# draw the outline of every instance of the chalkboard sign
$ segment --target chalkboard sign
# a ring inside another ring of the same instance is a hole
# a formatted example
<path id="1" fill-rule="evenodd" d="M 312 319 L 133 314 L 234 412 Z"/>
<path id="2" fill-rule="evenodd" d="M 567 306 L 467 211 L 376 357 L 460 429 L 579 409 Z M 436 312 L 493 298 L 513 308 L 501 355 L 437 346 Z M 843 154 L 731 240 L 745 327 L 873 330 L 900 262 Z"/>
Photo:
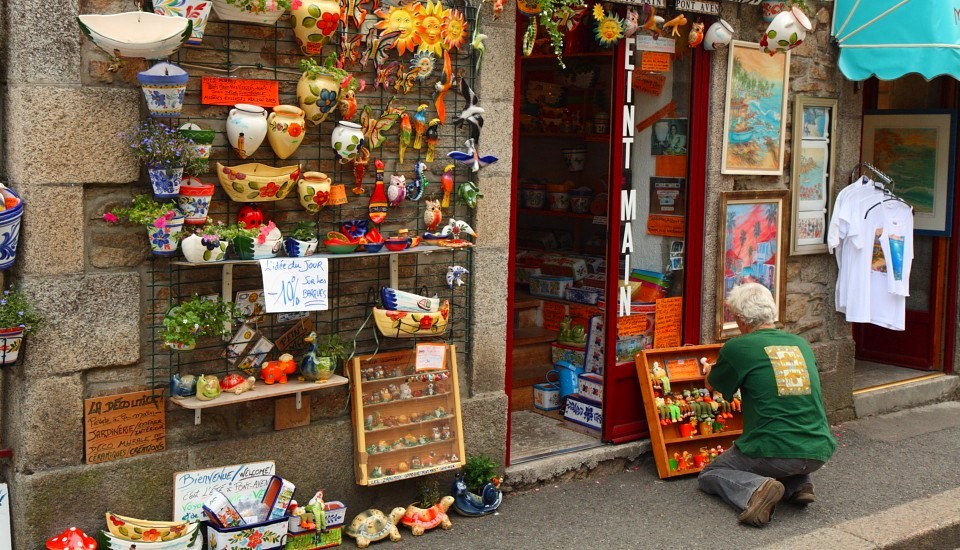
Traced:
<path id="1" fill-rule="evenodd" d="M 263 282 L 266 311 L 270 313 L 301 311 L 319 311 L 328 309 L 328 266 L 326 258 L 277 258 L 260 260 Z"/>
<path id="2" fill-rule="evenodd" d="M 192 520 L 203 519 L 202 506 L 216 490 L 222 492 L 235 504 L 243 500 L 262 500 L 271 478 L 275 473 L 275 464 L 272 460 L 175 473 L 174 479 L 173 520 Z"/>
<path id="3" fill-rule="evenodd" d="M 85 417 L 85 439 L 86 463 L 91 464 L 105 462 L 163 451 L 166 447 L 165 410 L 162 392 L 148 390 L 138 392 L 86 399 L 84 403 Z"/>

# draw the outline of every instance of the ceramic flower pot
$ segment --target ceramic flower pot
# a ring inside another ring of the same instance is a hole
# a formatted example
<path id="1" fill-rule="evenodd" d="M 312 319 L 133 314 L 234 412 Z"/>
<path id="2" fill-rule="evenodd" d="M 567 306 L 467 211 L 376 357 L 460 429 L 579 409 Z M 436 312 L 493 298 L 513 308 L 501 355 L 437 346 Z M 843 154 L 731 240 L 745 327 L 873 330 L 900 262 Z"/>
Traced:
<path id="1" fill-rule="evenodd" d="M 212 5 L 211 0 L 152 0 L 154 12 L 161 15 L 179 17 L 184 17 L 191 20 L 193 24 L 191 36 L 187 39 L 186 43 L 190 45 L 201 45 L 202 39 L 209 16 Z"/>
<path id="2" fill-rule="evenodd" d="M 324 45 L 326 45 L 337 30 L 340 20 L 340 3 L 336 0 L 303 0 L 296 9 L 291 9 L 291 22 L 297 42 L 304 55 L 319 55 Z"/>
<path id="3" fill-rule="evenodd" d="M 24 210 L 24 202 L 14 191 L 0 185 L 0 199 L 17 199 L 17 204 L 0 212 L 0 270 L 5 270 L 12 266 L 15 261 L 22 215 Z"/>
<path id="4" fill-rule="evenodd" d="M 153 188 L 154 196 L 158 199 L 166 199 L 177 198 L 179 191 L 183 171 L 183 167 L 171 167 L 170 166 L 148 166 L 147 171 Z"/>
<path id="5" fill-rule="evenodd" d="M 318 244 L 318 239 L 313 239 L 308 241 L 304 241 L 291 237 L 286 237 L 284 240 L 284 248 L 285 254 L 289 257 L 305 257 L 313 255 L 316 252 Z"/>
<path id="6" fill-rule="evenodd" d="M 180 211 L 184 213 L 185 219 L 185 223 L 191 225 L 202 225 L 206 223 L 207 215 L 214 192 L 215 188 L 214 184 L 205 184 L 195 177 L 184 177 L 181 182 L 178 198 L 178 204 Z"/>
<path id="7" fill-rule="evenodd" d="M 284 9 L 269 10 L 258 12 L 254 12 L 240 8 L 226 2 L 226 0 L 212 0 L 212 7 L 219 19 L 226 21 L 233 21 L 266 25 L 274 25 L 279 18 L 284 14 Z"/>
<path id="8" fill-rule="evenodd" d="M 213 239 L 205 241 L 198 235 L 193 234 L 181 240 L 181 249 L 186 260 L 191 263 L 210 263 L 222 261 L 226 258 L 226 252 L 229 242 L 225 240 L 215 240 Z"/>
<path id="9" fill-rule="evenodd" d="M 179 247 L 181 232 L 184 221 L 184 216 L 179 215 L 167 221 L 163 227 L 157 227 L 153 226 L 147 227 L 147 233 L 153 255 L 166 256 L 170 256 L 175 254 Z"/>
<path id="10" fill-rule="evenodd" d="M 786 2 L 783 0 L 764 0 L 760 1 L 762 13 L 761 17 L 763 21 L 768 23 L 774 20 L 776 16 L 785 11 L 788 11 L 786 7 Z"/>
<path id="11" fill-rule="evenodd" d="M 192 123 L 188 123 L 181 125 L 178 129 L 178 133 L 191 141 L 199 157 L 205 159 L 209 158 L 216 135 L 215 130 L 205 130 L 196 124 Z"/>
<path id="12" fill-rule="evenodd" d="M 238 258 L 242 260 L 257 260 L 275 257 L 282 248 L 282 237 L 279 231 L 275 229 L 271 234 L 271 238 L 269 238 L 263 243 L 257 243 L 255 237 L 237 236 L 232 242 Z M 275 232 L 275 238 L 272 237 Z"/>
<path id="13" fill-rule="evenodd" d="M 542 184 L 531 184 L 523 186 L 522 191 L 525 207 L 533 209 L 542 209 L 545 207 L 547 198 L 546 191 L 546 186 Z"/>
<path id="14" fill-rule="evenodd" d="M 154 65 L 149 69 L 138 73 L 138 79 L 145 98 L 150 115 L 154 117 L 178 117 L 181 113 L 189 75 L 186 71 L 174 64 L 165 62 L 161 62 Z"/>
<path id="15" fill-rule="evenodd" d="M 22 347 L 22 341 L 24 333 L 22 328 L 17 327 L 15 328 L 4 328 L 0 329 L 0 365 L 10 365 L 16 362 L 19 356 L 19 353 Z"/>
<path id="16" fill-rule="evenodd" d="M 339 121 L 337 127 L 331 132 L 331 144 L 337 156 L 342 163 L 353 161 L 359 153 L 363 142 L 364 136 L 360 125 L 355 123 L 344 121 Z"/>
<path id="17" fill-rule="evenodd" d="M 307 119 L 316 125 L 321 123 L 337 105 L 340 84 L 334 77 L 322 74 L 313 79 L 305 72 L 298 81 L 297 88 L 297 97 L 298 103 L 305 113 Z"/>
<path id="18" fill-rule="evenodd" d="M 281 159 L 286 159 L 292 155 L 301 144 L 304 138 L 304 111 L 293 105 L 277 105 L 267 118 L 267 139 L 276 155 Z"/>
<path id="19" fill-rule="evenodd" d="M 609 126 L 610 118 L 609 113 L 605 112 L 599 112 L 594 115 L 594 133 L 601 134 L 605 134 L 609 132 Z"/>
<path id="20" fill-rule="evenodd" d="M 318 212 L 321 208 L 329 203 L 332 181 L 325 173 L 319 172 L 305 172 L 298 184 L 298 197 L 301 205 L 309 212 L 313 213 Z"/>
<path id="21" fill-rule="evenodd" d="M 772 55 L 779 53 L 784 53 L 800 45 L 806 37 L 806 33 L 812 29 L 812 24 L 805 14 L 797 6 L 788 10 L 780 12 L 771 22 L 760 41 L 760 45 L 763 52 Z"/>
<path id="22" fill-rule="evenodd" d="M 226 127 L 228 140 L 232 148 L 239 158 L 244 159 L 251 157 L 264 140 L 266 136 L 268 127 L 266 110 L 259 106 L 248 104 L 238 104 L 229 111 Z"/>
<path id="23" fill-rule="evenodd" d="M 734 30 L 732 26 L 723 19 L 719 19 L 710 26 L 705 34 L 702 47 L 706 50 L 712 50 L 729 45 L 733 38 Z"/>
<path id="24" fill-rule="evenodd" d="M 169 17 L 147 12 L 131 11 L 114 14 L 83 14 L 76 16 L 81 32 L 97 46 L 110 55 L 118 55 L 124 57 L 139 57 L 149 59 L 163 59 L 173 55 L 192 34 L 192 20 L 180 17 Z"/>

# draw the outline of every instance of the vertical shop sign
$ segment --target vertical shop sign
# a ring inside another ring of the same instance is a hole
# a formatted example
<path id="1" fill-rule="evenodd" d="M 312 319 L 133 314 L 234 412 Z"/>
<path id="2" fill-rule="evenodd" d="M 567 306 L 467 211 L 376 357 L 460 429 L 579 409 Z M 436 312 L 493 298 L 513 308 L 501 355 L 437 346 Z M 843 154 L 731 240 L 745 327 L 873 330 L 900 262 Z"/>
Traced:
<path id="1" fill-rule="evenodd" d="M 621 190 L 621 198 L 620 221 L 623 225 L 623 235 L 621 247 L 621 253 L 624 257 L 623 265 L 624 269 L 623 284 L 619 287 L 618 317 L 623 317 L 630 314 L 631 292 L 629 284 L 630 264 L 630 255 L 633 250 L 633 243 L 631 222 L 636 218 L 636 191 L 631 190 Z M 622 132 L 622 140 L 624 151 L 624 169 L 628 171 L 631 167 L 631 151 L 634 140 L 634 118 L 635 110 L 632 85 L 634 67 L 632 57 L 636 50 L 636 37 L 631 37 L 626 40 L 624 61 L 625 79 L 625 95 L 623 111 Z"/>

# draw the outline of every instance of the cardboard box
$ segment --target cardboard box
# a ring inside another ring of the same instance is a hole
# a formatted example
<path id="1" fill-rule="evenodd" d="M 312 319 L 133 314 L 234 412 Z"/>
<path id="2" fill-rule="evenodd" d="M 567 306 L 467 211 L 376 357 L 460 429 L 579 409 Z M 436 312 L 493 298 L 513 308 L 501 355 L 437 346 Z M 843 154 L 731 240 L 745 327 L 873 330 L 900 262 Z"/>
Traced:
<path id="1" fill-rule="evenodd" d="M 567 397 L 564 408 L 564 417 L 571 421 L 586 427 L 599 431 L 602 427 L 602 409 L 601 404 L 590 400 L 578 395 L 571 395 Z"/>
<path id="2" fill-rule="evenodd" d="M 589 373 L 585 373 L 578 376 L 578 394 L 590 400 L 598 402 L 602 404 L 603 400 L 603 379 L 600 375 Z"/>
<path id="3" fill-rule="evenodd" d="M 288 533 L 286 543 L 283 550 L 314 550 L 342 545 L 342 527 L 339 526 L 330 528 L 326 530 L 309 530 L 298 533 Z"/>
<path id="4" fill-rule="evenodd" d="M 566 288 L 572 286 L 574 281 L 571 277 L 561 277 L 542 275 L 530 276 L 530 294 L 538 296 L 563 299 Z"/>
<path id="5" fill-rule="evenodd" d="M 288 532 L 288 516 L 262 522 L 235 527 L 222 529 L 208 522 L 205 531 L 206 538 L 204 548 L 215 548 L 221 550 L 247 550 L 251 548 L 258 548 L 265 550 L 283 548 Z"/>
<path id="6" fill-rule="evenodd" d="M 533 385 L 534 401 L 534 406 L 538 409 L 547 411 L 559 409 L 561 405 L 560 390 L 557 386 L 547 383 L 542 383 Z"/>

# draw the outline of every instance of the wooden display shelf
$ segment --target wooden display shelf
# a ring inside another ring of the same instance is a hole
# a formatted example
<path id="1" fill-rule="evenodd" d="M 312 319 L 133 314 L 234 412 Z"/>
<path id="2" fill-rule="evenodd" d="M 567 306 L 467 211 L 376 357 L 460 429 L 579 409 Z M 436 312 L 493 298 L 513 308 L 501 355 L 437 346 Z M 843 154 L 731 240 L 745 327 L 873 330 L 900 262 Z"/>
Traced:
<path id="1" fill-rule="evenodd" d="M 556 341 L 559 332 L 539 327 L 521 327 L 514 330 L 514 347 L 528 344 L 547 343 Z"/>
<path id="2" fill-rule="evenodd" d="M 613 56 L 613 51 L 600 51 L 598 52 L 577 52 L 566 54 L 568 53 L 563 54 L 563 59 L 578 58 L 604 58 Z M 557 58 L 555 54 L 541 54 L 537 53 L 521 57 L 521 61 L 532 60 L 530 61 L 543 60 L 552 60 L 556 61 Z"/>
<path id="3" fill-rule="evenodd" d="M 383 406 L 394 405 L 400 403 L 410 403 L 447 396 L 452 392 L 445 392 L 443 393 L 439 393 L 432 395 L 428 395 L 417 397 L 413 397 L 406 399 L 395 399 L 387 401 L 383 401 L 374 403 L 369 403 L 363 404 L 364 409 L 377 408 Z"/>
<path id="4" fill-rule="evenodd" d="M 697 473 L 703 468 L 695 465 L 681 465 L 675 457 L 688 453 L 692 457 L 698 455 L 701 449 L 721 446 L 727 450 L 742 432 L 742 414 L 736 413 L 725 422 L 725 428 L 722 432 L 687 436 L 680 436 L 680 426 L 687 423 L 686 419 L 665 426 L 660 423 L 660 417 L 656 402 L 656 397 L 663 397 L 662 389 L 655 391 L 651 368 L 656 361 L 670 373 L 670 363 L 675 363 L 677 370 L 683 370 L 683 375 L 668 375 L 672 394 L 680 395 L 684 390 L 696 390 L 705 387 L 704 375 L 691 375 L 688 371 L 694 367 L 689 362 L 691 358 L 706 357 L 711 364 L 716 361 L 721 345 L 715 344 L 646 350 L 636 356 L 635 364 L 640 384 L 650 434 L 651 444 L 659 476 L 665 478 Z M 672 467 L 672 460 L 676 467 Z"/>
<path id="5" fill-rule="evenodd" d="M 524 300 L 531 299 L 554 302 L 570 305 L 597 308 L 598 310 L 598 314 L 603 311 L 603 302 L 599 300 L 597 304 L 589 304 L 567 300 L 561 298 L 541 296 L 534 296 L 522 291 L 517 291 L 515 294 L 515 300 Z"/>
<path id="6" fill-rule="evenodd" d="M 171 402 L 181 407 L 195 411 L 195 424 L 199 426 L 201 419 L 201 411 L 205 409 L 280 396 L 295 394 L 297 398 L 297 409 L 301 408 L 301 393 L 345 385 L 349 383 L 348 379 L 342 376 L 334 374 L 324 383 L 310 382 L 289 382 L 285 384 L 276 384 L 268 385 L 261 382 L 257 384 L 253 390 L 244 392 L 239 395 L 231 392 L 222 392 L 217 398 L 206 401 L 200 400 L 195 397 L 177 398 L 170 398 Z"/>
<path id="7" fill-rule="evenodd" d="M 407 446 L 375 453 L 367 453 L 369 457 L 376 459 L 383 456 L 401 452 L 414 451 L 412 450 L 426 449 L 437 446 L 448 445 L 454 437 L 451 437 L 445 440 L 444 439 L 438 440 L 433 440 L 427 443 Z"/>
<path id="8" fill-rule="evenodd" d="M 425 373 L 410 372 L 412 373 L 407 373 L 400 376 L 387 377 L 368 379 L 361 379 L 361 382 L 368 384 L 381 382 L 400 381 L 406 382 L 410 377 L 414 377 Z M 449 372 L 445 369 L 443 370 L 429 371 L 433 374 L 440 373 L 445 373 Z"/>

